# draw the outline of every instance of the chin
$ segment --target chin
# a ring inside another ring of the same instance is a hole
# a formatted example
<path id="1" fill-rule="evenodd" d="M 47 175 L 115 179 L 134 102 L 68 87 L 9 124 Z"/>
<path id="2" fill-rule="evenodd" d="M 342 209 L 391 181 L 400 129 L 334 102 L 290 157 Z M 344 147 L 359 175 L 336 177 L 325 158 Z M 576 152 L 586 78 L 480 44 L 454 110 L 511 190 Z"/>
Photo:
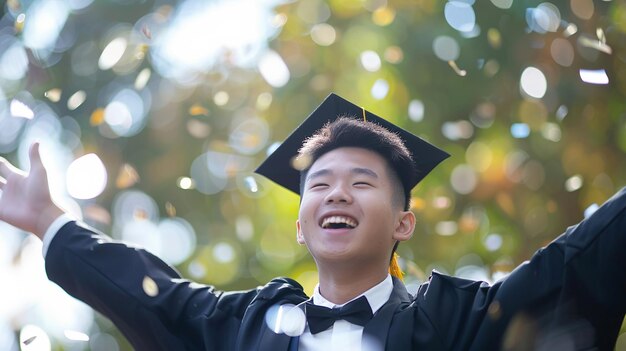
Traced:
<path id="1" fill-rule="evenodd" d="M 353 260 L 355 255 L 349 250 L 335 249 L 328 249 L 318 252 L 315 256 L 316 260 L 322 260 L 327 262 L 332 261 L 340 262 L 343 261 Z"/>

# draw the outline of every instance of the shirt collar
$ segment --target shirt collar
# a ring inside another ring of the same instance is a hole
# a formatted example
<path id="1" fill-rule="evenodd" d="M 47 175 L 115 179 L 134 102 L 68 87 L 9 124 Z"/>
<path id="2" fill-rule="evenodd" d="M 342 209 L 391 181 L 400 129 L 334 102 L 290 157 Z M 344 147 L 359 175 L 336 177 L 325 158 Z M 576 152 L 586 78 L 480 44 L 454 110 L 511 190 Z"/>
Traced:
<path id="1" fill-rule="evenodd" d="M 393 290 L 393 282 L 390 274 L 381 282 L 368 290 L 345 303 L 347 303 L 356 299 L 362 296 L 365 296 L 372 310 L 372 313 L 376 313 L 388 300 Z M 319 288 L 319 284 L 317 284 L 314 290 L 312 302 L 316 305 L 322 306 L 330 308 L 342 306 L 346 304 L 334 304 L 323 297 L 320 293 Z"/>

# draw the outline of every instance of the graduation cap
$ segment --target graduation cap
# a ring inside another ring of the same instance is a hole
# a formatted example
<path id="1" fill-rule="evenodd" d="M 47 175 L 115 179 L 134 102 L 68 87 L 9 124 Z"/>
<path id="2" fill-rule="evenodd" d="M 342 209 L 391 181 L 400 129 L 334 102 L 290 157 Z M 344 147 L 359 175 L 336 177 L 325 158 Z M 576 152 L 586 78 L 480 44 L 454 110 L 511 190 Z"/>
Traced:
<path id="1" fill-rule="evenodd" d="M 396 134 L 400 137 L 411 154 L 417 173 L 410 183 L 409 189 L 411 189 L 429 173 L 436 166 L 451 155 L 407 131 L 333 93 L 331 93 L 308 117 L 305 121 L 290 134 L 287 138 L 255 171 L 283 187 L 300 195 L 300 169 L 293 166 L 293 161 L 298 156 L 298 152 L 305 140 L 319 131 L 324 125 L 341 117 L 348 117 L 362 120 L 366 123 L 375 123 Z"/>

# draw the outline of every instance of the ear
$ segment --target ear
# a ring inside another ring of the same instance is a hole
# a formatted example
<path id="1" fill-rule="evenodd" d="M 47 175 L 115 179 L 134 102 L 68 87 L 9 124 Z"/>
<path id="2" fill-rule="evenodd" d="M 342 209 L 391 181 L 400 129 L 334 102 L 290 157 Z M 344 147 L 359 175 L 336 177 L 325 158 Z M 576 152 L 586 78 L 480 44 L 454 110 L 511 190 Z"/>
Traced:
<path id="1" fill-rule="evenodd" d="M 300 223 L 298 218 L 298 220 L 296 220 L 297 238 L 297 242 L 301 245 L 305 245 L 304 235 L 303 235 Z"/>
<path id="2" fill-rule="evenodd" d="M 414 213 L 410 211 L 402 211 L 400 214 L 399 219 L 395 228 L 393 238 L 398 241 L 405 241 L 409 240 L 412 236 L 413 232 L 415 228 L 416 219 Z"/>

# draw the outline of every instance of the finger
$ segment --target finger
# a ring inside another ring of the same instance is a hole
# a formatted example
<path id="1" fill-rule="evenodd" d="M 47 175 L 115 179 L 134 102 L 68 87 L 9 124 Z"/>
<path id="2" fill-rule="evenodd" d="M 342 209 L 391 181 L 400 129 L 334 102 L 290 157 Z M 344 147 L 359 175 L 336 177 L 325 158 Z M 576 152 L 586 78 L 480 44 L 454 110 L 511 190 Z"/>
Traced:
<path id="1" fill-rule="evenodd" d="M 36 167 L 43 167 L 39 150 L 39 142 L 35 142 L 30 146 L 29 153 L 29 157 L 31 164 L 31 168 Z"/>
<path id="2" fill-rule="evenodd" d="M 21 170 L 14 166 L 8 161 L 0 156 L 0 177 L 2 177 L 6 180 L 7 179 L 12 175 L 19 175 L 23 176 L 27 175 Z"/>
<path id="3" fill-rule="evenodd" d="M 8 176 L 12 173 L 16 172 L 16 168 L 11 165 L 6 159 L 0 157 L 0 177 L 8 178 Z"/>

